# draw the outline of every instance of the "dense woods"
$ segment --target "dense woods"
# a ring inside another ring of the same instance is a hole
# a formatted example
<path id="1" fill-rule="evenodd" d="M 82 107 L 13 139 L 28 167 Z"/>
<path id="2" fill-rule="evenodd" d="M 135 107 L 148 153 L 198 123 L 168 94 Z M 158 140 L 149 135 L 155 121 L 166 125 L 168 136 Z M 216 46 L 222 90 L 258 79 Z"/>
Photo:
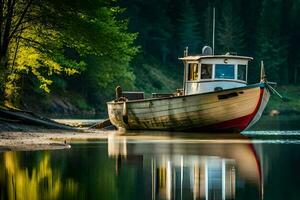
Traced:
<path id="1" fill-rule="evenodd" d="M 1 101 L 8 105 L 21 103 L 29 95 L 32 99 L 42 97 L 46 98 L 44 93 L 51 93 L 63 96 L 68 95 L 67 90 L 79 94 L 83 99 L 91 97 L 85 94 L 96 94 L 99 90 L 105 91 L 111 85 L 121 83 L 131 85 L 134 77 L 128 66 L 129 62 L 138 50 L 133 44 L 136 34 L 127 33 L 127 22 L 116 17 L 123 11 L 113 1 L 105 0 L 44 1 L 32 0 L 0 0 L 0 31 L 1 35 L 0 52 L 0 68 L 1 80 L 0 93 Z M 71 79 L 67 76 L 74 76 L 76 80 Z"/>
<path id="2" fill-rule="evenodd" d="M 45 111 L 51 112 L 51 102 L 55 99 L 63 99 L 66 104 L 73 104 L 80 109 L 89 110 L 93 109 L 99 111 L 104 109 L 106 100 L 111 99 L 116 85 L 120 85 L 127 90 L 143 90 L 148 93 L 160 91 L 174 90 L 181 87 L 182 65 L 177 58 L 182 56 L 184 47 L 188 46 L 190 54 L 200 53 L 204 45 L 212 45 L 212 9 L 216 7 L 216 54 L 223 54 L 228 52 L 251 56 L 256 59 L 250 63 L 250 82 L 259 82 L 259 60 L 264 60 L 268 79 L 277 82 L 281 85 L 296 84 L 300 83 L 298 76 L 300 48 L 298 44 L 300 37 L 300 21 L 298 20 L 300 11 L 300 2 L 296 0 L 253 0 L 249 1 L 239 0 L 224 1 L 220 0 L 153 0 L 149 1 L 139 0 L 77 0 L 67 1 L 45 0 L 41 1 L 33 0 L 0 0 L 0 95 L 1 101 L 11 105 L 32 107 L 31 103 L 39 99 Z"/>
<path id="3" fill-rule="evenodd" d="M 258 74 L 253 74 L 259 70 L 258 64 L 260 60 L 264 60 L 267 72 L 270 80 L 283 84 L 299 83 L 298 74 L 298 55 L 300 51 L 298 43 L 300 35 L 299 13 L 300 5 L 299 1 L 293 0 L 255 0 L 251 1 L 235 0 L 228 1 L 216 0 L 212 1 L 204 0 L 200 1 L 194 0 L 154 0 L 145 2 L 140 0 L 121 0 L 121 5 L 127 8 L 127 16 L 130 20 L 130 30 L 139 33 L 138 43 L 142 46 L 146 61 L 148 56 L 153 56 L 158 62 L 168 65 L 172 65 L 177 64 L 176 58 L 182 55 L 183 50 L 185 46 L 189 46 L 189 49 L 192 54 L 201 53 L 201 48 L 205 45 L 212 45 L 212 11 L 214 6 L 216 10 L 216 54 L 222 54 L 229 52 L 252 56 L 257 60 L 252 62 L 250 78 L 251 81 L 258 81 Z"/>

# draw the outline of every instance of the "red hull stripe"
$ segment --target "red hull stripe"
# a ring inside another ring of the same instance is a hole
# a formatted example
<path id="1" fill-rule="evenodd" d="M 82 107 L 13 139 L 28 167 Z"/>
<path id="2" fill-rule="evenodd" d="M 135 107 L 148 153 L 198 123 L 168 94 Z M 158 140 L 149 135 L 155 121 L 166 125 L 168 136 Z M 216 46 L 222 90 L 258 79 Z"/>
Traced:
<path id="1" fill-rule="evenodd" d="M 262 100 L 265 88 L 260 88 L 260 94 L 258 102 L 255 109 L 251 114 L 238 118 L 222 122 L 221 123 L 208 126 L 201 128 L 202 129 L 214 131 L 227 131 L 225 130 L 231 131 L 233 130 L 241 132 L 242 131 L 247 127 L 254 118 L 258 111 L 260 107 Z"/>
<path id="2" fill-rule="evenodd" d="M 261 188 L 263 187 L 261 187 L 263 183 L 261 182 L 263 181 L 262 178 L 262 172 L 261 167 L 262 167 L 259 159 L 255 149 L 252 143 L 248 144 L 248 145 L 253 153 L 254 157 L 256 161 L 256 166 L 259 173 L 259 181 L 260 195 L 262 195 L 262 190 Z"/>

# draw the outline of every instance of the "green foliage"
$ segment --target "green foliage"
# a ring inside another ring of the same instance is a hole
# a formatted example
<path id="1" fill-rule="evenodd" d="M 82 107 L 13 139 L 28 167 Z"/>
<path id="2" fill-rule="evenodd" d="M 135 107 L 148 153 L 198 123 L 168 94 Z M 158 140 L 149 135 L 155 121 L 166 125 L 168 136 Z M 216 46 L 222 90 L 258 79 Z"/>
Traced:
<path id="1" fill-rule="evenodd" d="M 106 97 L 112 97 L 114 93 L 116 85 L 121 85 L 122 87 L 130 90 L 134 87 L 133 82 L 134 84 L 135 76 L 132 71 L 128 66 L 128 63 L 123 63 L 117 60 L 111 60 L 103 58 L 95 57 L 91 57 L 87 59 L 87 62 L 90 67 L 83 73 L 81 78 L 85 83 L 85 85 L 82 85 L 79 91 L 85 90 L 86 95 L 90 101 L 94 103 L 97 107 L 102 106 L 105 101 L 110 100 Z"/>
<path id="2" fill-rule="evenodd" d="M 152 93 L 157 92 L 169 93 L 174 91 L 178 88 L 182 88 L 182 83 L 179 81 L 182 76 L 181 70 L 181 66 L 176 66 L 162 67 L 163 65 L 154 58 L 147 57 L 152 61 L 148 63 L 141 62 L 147 58 L 142 56 L 138 56 L 133 64 L 136 66 L 134 70 L 135 74 L 137 74 L 136 81 L 136 85 L 138 90 L 144 91 L 150 97 Z"/>
<path id="3" fill-rule="evenodd" d="M 281 33 L 281 28 L 282 20 L 281 9 L 284 1 L 263 0 L 263 8 L 261 12 L 260 24 L 258 36 L 257 40 L 258 42 L 258 47 L 257 56 L 259 60 L 264 60 L 265 67 L 267 75 L 269 80 L 275 80 L 282 84 L 288 84 L 287 69 L 287 61 L 288 55 L 287 50 L 288 46 L 287 39 L 286 41 L 287 36 Z M 270 7 L 273 9 L 266 9 Z M 276 21 L 276 23 L 272 22 Z"/>
<path id="4" fill-rule="evenodd" d="M 242 53 L 244 48 L 245 48 L 244 36 L 245 36 L 243 24 L 238 15 L 232 4 L 227 1 L 223 3 L 225 4 L 224 5 L 222 10 L 221 19 L 217 24 L 216 39 L 217 37 L 217 52 L 224 53 L 229 52 L 233 52 L 241 54 Z"/>
<path id="5" fill-rule="evenodd" d="M 203 16 L 203 23 L 201 23 L 203 26 L 202 33 L 203 31 L 204 44 L 207 45 L 212 46 L 212 41 L 213 17 L 213 8 L 211 4 L 209 4 L 204 11 Z"/>
<path id="6" fill-rule="evenodd" d="M 71 97 L 71 103 L 75 106 L 81 110 L 91 110 L 92 108 L 88 103 L 86 99 L 82 96 L 77 94 L 72 94 Z"/>
<path id="7" fill-rule="evenodd" d="M 189 3 L 191 2 L 187 0 L 185 0 L 181 11 L 182 17 L 179 24 L 180 28 L 179 32 L 181 47 L 182 49 L 187 46 L 189 47 L 189 52 L 194 53 L 198 53 L 201 49 L 200 45 L 201 43 L 199 29 L 199 21 L 198 23 L 196 12 L 195 12 L 193 4 Z"/>
<path id="8" fill-rule="evenodd" d="M 20 10 L 14 13 L 11 17 L 8 12 L 0 17 L 6 18 L 6 23 L 13 23 L 16 30 L 11 32 L 12 39 L 7 38 L 8 46 L 7 51 L 3 48 L 1 48 L 3 59 L 2 71 L 5 72 L 4 79 L 6 80 L 3 86 L 6 100 L 11 101 L 17 97 L 21 76 L 30 76 L 39 81 L 39 88 L 48 93 L 50 92 L 50 86 L 53 82 L 52 78 L 59 75 L 64 76 L 69 76 L 81 73 L 91 67 L 86 65 L 87 60 L 87 56 L 92 56 L 98 63 L 101 70 L 94 73 L 97 78 L 93 84 L 99 85 L 103 88 L 107 87 L 114 80 L 119 76 L 125 77 L 129 82 L 133 80 L 133 75 L 127 72 L 128 65 L 133 56 L 137 53 L 137 48 L 133 46 L 133 42 L 136 38 L 136 34 L 127 33 L 127 22 L 123 20 L 119 20 L 117 17 L 123 10 L 114 5 L 114 1 L 108 0 L 95 0 L 85 1 L 81 0 L 67 1 L 57 1 L 53 0 L 44 2 L 32 0 L 24 3 L 20 0 L 16 0 L 15 3 L 8 1 L 6 6 L 13 11 Z M 110 77 L 114 70 L 119 71 L 115 77 Z M 69 50 L 75 51 L 72 55 L 68 55 Z M 14 20 L 20 18 L 20 26 L 17 20 Z M 5 30 L 2 31 L 1 34 L 5 35 Z"/>
<path id="9" fill-rule="evenodd" d="M 287 86 L 280 86 L 276 88 L 277 91 L 286 98 L 289 100 L 287 101 L 283 101 L 278 97 L 274 95 L 274 97 L 270 99 L 270 101 L 266 109 L 266 113 L 270 113 L 273 110 L 277 110 L 281 113 L 284 114 L 285 111 L 287 115 L 288 114 L 299 114 L 300 112 L 300 100 L 299 98 L 300 90 L 299 86 L 291 85 Z"/>
<path id="10" fill-rule="evenodd" d="M 190 54 L 200 54 L 202 45 L 212 45 L 212 8 L 216 7 L 216 46 L 215 53 L 222 54 L 228 52 L 235 52 L 241 55 L 253 56 L 255 61 L 250 64 L 249 80 L 258 81 L 259 75 L 259 66 L 260 60 L 264 60 L 269 80 L 280 82 L 281 84 L 298 83 L 300 80 L 297 75 L 299 70 L 299 62 L 300 48 L 298 44 L 300 37 L 300 28 L 299 15 L 300 5 L 298 1 L 294 0 L 285 1 L 281 0 L 262 0 L 244 1 L 240 0 L 224 1 L 210 1 L 206 0 L 202 1 L 190 0 L 186 1 L 175 0 L 173 1 L 165 0 L 150 2 L 135 0 L 121 0 L 121 5 L 128 8 L 128 14 L 126 15 L 130 20 L 129 28 L 139 33 L 138 41 L 142 48 L 145 60 L 141 61 L 138 65 L 147 64 L 151 65 L 156 62 L 146 56 L 150 55 L 160 63 L 162 53 L 153 47 L 161 46 L 161 49 L 168 48 L 168 59 L 162 63 L 161 69 L 166 69 L 170 66 L 179 65 L 175 60 L 182 55 L 184 47 L 188 45 Z M 157 33 L 164 32 L 169 36 L 166 43 L 159 40 L 152 40 L 148 30 L 151 29 Z M 159 26 L 160 23 L 164 25 Z"/>

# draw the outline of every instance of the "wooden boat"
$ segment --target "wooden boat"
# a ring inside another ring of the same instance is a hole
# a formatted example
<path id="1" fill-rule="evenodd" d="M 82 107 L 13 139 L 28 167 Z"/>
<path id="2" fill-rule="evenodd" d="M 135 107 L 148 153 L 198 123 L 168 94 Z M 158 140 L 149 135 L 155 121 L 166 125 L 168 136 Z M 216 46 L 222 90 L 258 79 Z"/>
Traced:
<path id="1" fill-rule="evenodd" d="M 240 132 L 250 127 L 258 121 L 270 97 L 270 92 L 267 81 L 262 77 L 261 83 L 247 85 L 248 63 L 253 58 L 249 57 L 226 54 L 224 55 L 214 55 L 206 52 L 211 52 L 210 47 L 204 47 L 202 55 L 192 56 L 185 55 L 183 58 L 179 58 L 184 64 L 183 88 L 172 94 L 153 94 L 153 98 L 143 99 L 143 93 L 133 93 L 119 92 L 116 100 L 107 102 L 109 118 L 112 124 L 120 129 L 133 130 L 161 130 L 209 132 Z M 132 94 L 138 98 L 131 98 Z"/>

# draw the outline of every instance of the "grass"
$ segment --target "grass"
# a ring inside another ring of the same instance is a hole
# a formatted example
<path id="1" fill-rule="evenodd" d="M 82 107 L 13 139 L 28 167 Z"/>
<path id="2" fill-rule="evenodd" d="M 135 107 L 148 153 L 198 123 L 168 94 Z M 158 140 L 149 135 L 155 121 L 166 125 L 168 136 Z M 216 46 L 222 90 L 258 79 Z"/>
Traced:
<path id="1" fill-rule="evenodd" d="M 136 80 L 136 85 L 138 89 L 145 92 L 147 96 L 151 96 L 151 93 L 164 93 L 175 92 L 177 88 L 181 88 L 182 82 L 177 80 L 181 80 L 179 77 L 180 75 L 175 67 L 179 66 L 175 66 L 169 67 L 169 71 L 165 70 L 164 72 L 159 64 L 143 64 L 140 68 L 136 69 L 136 73 L 138 77 Z"/>
<path id="2" fill-rule="evenodd" d="M 300 86 L 290 85 L 286 86 L 279 86 L 275 88 L 283 97 L 287 99 L 287 101 L 284 101 L 281 99 L 275 94 L 272 95 L 266 109 L 265 113 L 269 113 L 273 110 L 277 110 L 282 114 L 300 114 Z"/>

